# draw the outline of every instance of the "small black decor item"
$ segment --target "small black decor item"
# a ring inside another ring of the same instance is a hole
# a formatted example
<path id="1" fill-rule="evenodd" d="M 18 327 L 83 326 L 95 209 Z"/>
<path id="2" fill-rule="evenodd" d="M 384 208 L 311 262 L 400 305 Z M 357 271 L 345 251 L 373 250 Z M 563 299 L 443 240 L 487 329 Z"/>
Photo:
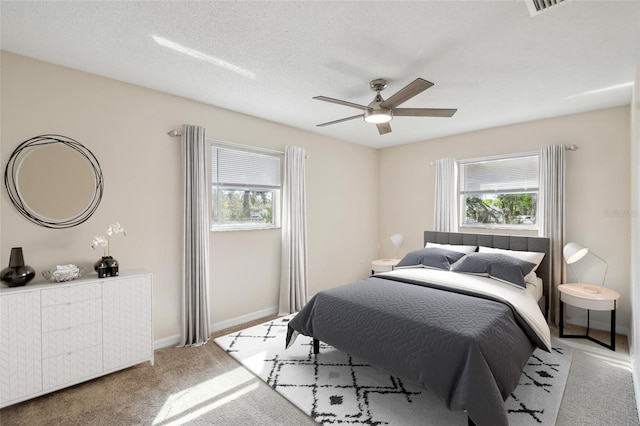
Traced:
<path id="1" fill-rule="evenodd" d="M 94 270 L 98 273 L 98 277 L 101 278 L 117 276 L 119 275 L 119 266 L 118 261 L 111 256 L 104 256 L 94 264 Z"/>
<path id="2" fill-rule="evenodd" d="M 118 221 L 114 224 L 111 224 L 107 229 L 106 236 L 99 235 L 94 238 L 91 246 L 94 250 L 98 247 L 103 247 L 104 251 L 104 255 L 94 264 L 94 269 L 98 274 L 98 278 L 114 277 L 119 275 L 119 262 L 110 255 L 110 247 L 111 237 L 121 233 L 124 237 L 126 235 L 125 231 Z"/>
<path id="3" fill-rule="evenodd" d="M 98 273 L 98 277 L 101 278 L 107 277 L 108 266 L 107 265 L 106 260 L 107 256 L 105 256 L 100 259 L 94 264 L 94 270 Z"/>
<path id="4" fill-rule="evenodd" d="M 11 251 L 9 266 L 0 272 L 0 279 L 10 287 L 24 286 L 35 277 L 35 271 L 32 267 L 25 265 L 23 256 L 22 247 L 13 247 Z"/>
<path id="5" fill-rule="evenodd" d="M 107 272 L 108 276 L 114 277 L 119 275 L 119 264 L 117 260 L 110 256 L 106 259 L 107 268 Z"/>

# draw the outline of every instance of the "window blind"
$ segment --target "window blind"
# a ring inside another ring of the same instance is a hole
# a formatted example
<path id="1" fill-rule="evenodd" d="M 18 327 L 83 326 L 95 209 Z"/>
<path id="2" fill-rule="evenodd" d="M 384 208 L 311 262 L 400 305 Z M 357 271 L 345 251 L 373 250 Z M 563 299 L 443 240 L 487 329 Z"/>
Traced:
<path id="1" fill-rule="evenodd" d="M 538 155 L 523 156 L 497 159 L 465 162 L 460 164 L 460 193 L 468 195 L 473 194 L 529 192 L 538 191 L 538 179 L 539 159 Z"/>
<path id="2" fill-rule="evenodd" d="M 254 187 L 278 189 L 281 185 L 280 172 L 280 156 L 227 148 L 212 145 L 211 160 L 212 182 L 220 187 L 226 187 L 231 188 L 238 187 L 243 188 L 250 187 Z"/>

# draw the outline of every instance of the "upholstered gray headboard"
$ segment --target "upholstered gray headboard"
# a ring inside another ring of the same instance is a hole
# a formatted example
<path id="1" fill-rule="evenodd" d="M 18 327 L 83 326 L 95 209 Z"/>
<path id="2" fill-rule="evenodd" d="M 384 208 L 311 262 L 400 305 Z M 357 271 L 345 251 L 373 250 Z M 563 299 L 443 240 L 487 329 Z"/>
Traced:
<path id="1" fill-rule="evenodd" d="M 543 290 L 544 300 L 544 305 L 540 307 L 547 318 L 548 297 L 551 280 L 550 255 L 550 239 L 543 237 L 534 237 L 484 234 L 458 233 L 429 231 L 424 231 L 424 243 L 431 242 L 440 244 L 471 245 L 490 247 L 511 250 L 541 252 L 546 254 L 535 274 L 543 280 L 544 286 Z"/>

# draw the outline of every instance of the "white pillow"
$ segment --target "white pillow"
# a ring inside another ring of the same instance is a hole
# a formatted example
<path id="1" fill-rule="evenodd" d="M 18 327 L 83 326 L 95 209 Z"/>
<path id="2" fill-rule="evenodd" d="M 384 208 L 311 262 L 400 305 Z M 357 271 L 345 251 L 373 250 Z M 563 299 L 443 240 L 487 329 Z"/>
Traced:
<path id="1" fill-rule="evenodd" d="M 536 271 L 543 259 L 546 253 L 537 252 L 519 251 L 509 250 L 479 246 L 479 253 L 500 253 L 517 258 L 523 260 L 531 262 L 536 264 L 536 266 L 532 272 Z"/>
<path id="2" fill-rule="evenodd" d="M 524 277 L 524 279 L 527 284 L 531 284 L 537 287 L 538 283 L 538 277 L 534 270 L 532 271 Z"/>
<path id="3" fill-rule="evenodd" d="M 455 251 L 467 254 L 471 253 L 476 251 L 477 246 L 459 245 L 439 244 L 430 242 L 426 242 L 425 248 L 438 248 Z"/>

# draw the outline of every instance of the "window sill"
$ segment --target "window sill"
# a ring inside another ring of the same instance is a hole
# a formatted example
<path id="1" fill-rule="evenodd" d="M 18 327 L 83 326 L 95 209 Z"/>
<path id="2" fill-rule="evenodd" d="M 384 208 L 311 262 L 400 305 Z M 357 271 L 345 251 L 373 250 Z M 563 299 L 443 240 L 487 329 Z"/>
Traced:
<path id="1" fill-rule="evenodd" d="M 212 232 L 220 232 L 241 231 L 255 231 L 270 230 L 279 229 L 282 227 L 274 225 L 269 226 L 225 226 L 211 227 L 210 230 Z"/>
<path id="2" fill-rule="evenodd" d="M 473 229 L 492 229 L 511 230 L 534 231 L 538 231 L 538 225 L 511 225 L 489 224 L 472 224 L 474 225 L 466 224 L 462 224 L 458 227 L 462 229 L 464 228 Z"/>

